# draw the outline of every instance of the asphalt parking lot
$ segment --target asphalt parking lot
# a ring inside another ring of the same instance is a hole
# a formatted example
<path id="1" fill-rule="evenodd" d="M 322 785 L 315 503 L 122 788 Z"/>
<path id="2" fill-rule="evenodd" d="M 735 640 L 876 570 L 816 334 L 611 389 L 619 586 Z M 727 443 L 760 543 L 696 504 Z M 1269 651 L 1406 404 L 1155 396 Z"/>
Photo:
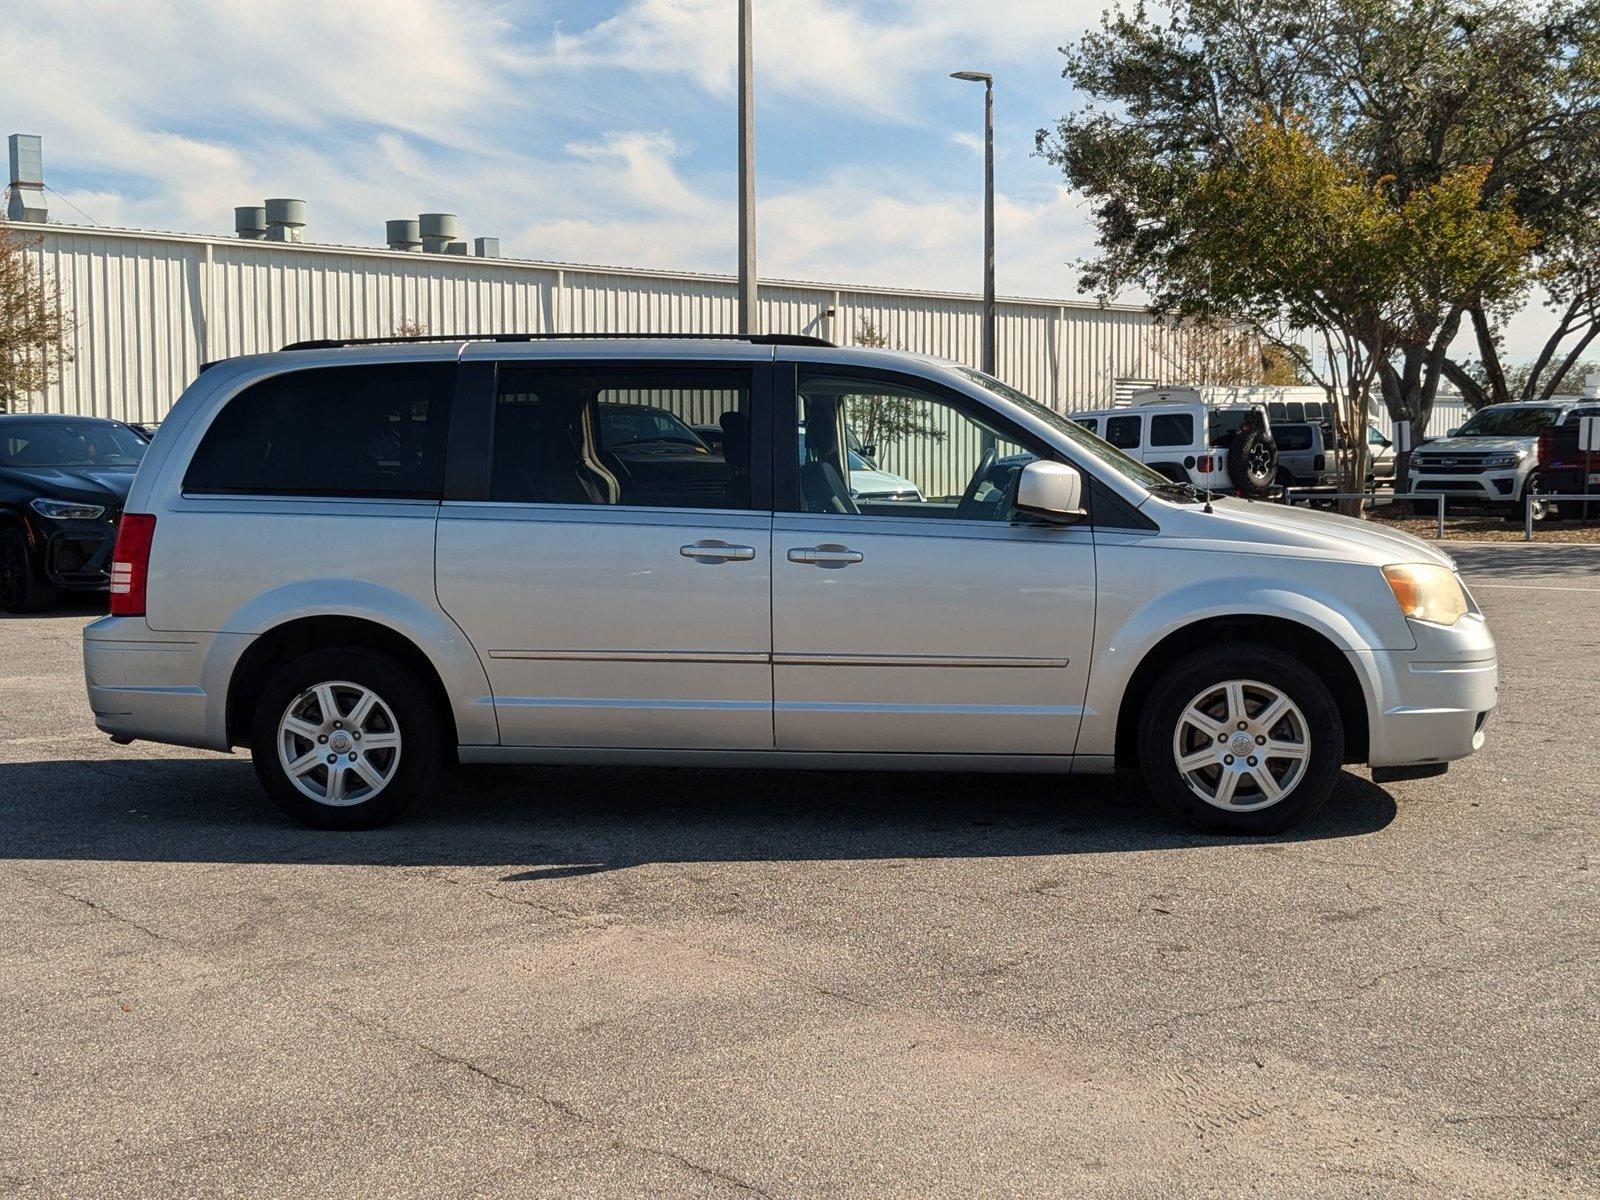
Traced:
<path id="1" fill-rule="evenodd" d="M 77 637 L 91 610 L 0 621 L 0 1192 L 20 1196 L 496 1196 L 1595 1195 L 1600 1188 L 1600 550 L 1579 545 L 1457 549 L 1501 645 L 1502 701 L 1484 752 L 1441 779 L 1381 787 L 1350 771 L 1326 812 L 1292 837 L 1236 843 L 1173 831 L 1129 782 L 997 777 L 482 769 L 454 774 L 438 799 L 396 827 L 364 835 L 316 834 L 289 824 L 264 802 L 245 758 L 109 743 L 93 729 L 82 693 Z"/>

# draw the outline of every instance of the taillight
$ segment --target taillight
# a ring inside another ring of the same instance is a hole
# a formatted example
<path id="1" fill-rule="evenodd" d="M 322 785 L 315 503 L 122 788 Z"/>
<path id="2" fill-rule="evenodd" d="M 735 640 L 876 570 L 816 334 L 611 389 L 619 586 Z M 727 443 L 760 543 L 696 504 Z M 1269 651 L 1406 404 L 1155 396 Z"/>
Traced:
<path id="1" fill-rule="evenodd" d="M 110 572 L 110 613 L 115 616 L 145 616 L 149 563 L 156 520 L 154 514 L 124 513 L 120 521 L 114 547 Z"/>
<path id="2" fill-rule="evenodd" d="M 1211 472 L 1213 469 L 1213 459 L 1211 455 L 1200 455 L 1197 460 L 1197 469 L 1202 472 Z"/>

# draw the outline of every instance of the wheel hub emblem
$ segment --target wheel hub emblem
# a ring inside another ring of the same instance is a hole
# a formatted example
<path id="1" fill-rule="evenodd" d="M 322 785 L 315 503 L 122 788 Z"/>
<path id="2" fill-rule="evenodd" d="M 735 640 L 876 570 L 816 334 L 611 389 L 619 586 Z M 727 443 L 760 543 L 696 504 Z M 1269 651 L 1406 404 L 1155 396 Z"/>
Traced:
<path id="1" fill-rule="evenodd" d="M 1241 732 L 1233 737 L 1231 744 L 1232 751 L 1237 756 L 1246 756 L 1251 752 L 1254 746 L 1253 740 L 1247 733 Z"/>
<path id="2" fill-rule="evenodd" d="M 348 733 L 340 731 L 333 734 L 329 742 L 330 748 L 336 753 L 347 753 L 353 747 L 353 740 Z"/>

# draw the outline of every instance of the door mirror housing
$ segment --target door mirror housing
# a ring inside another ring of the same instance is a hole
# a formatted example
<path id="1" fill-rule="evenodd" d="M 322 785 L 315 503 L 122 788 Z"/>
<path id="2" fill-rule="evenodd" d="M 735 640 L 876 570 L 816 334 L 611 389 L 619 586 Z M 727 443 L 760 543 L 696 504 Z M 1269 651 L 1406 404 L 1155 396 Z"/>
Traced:
<path id="1" fill-rule="evenodd" d="M 1082 506 L 1083 492 L 1083 477 L 1077 469 L 1064 464 L 1043 460 L 1035 460 L 1024 465 L 1018 478 L 1014 507 L 1018 512 L 1059 524 L 1072 524 L 1082 520 L 1088 515 Z"/>
<path id="2" fill-rule="evenodd" d="M 1452 438 L 1458 435 L 1459 429 L 1454 427 L 1447 430 L 1445 436 Z"/>

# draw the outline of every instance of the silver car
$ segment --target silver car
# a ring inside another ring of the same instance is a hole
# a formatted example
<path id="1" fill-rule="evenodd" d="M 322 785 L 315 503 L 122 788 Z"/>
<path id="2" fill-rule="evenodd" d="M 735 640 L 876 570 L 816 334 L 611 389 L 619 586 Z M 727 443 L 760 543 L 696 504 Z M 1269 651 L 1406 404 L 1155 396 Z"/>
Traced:
<path id="1" fill-rule="evenodd" d="M 1380 782 L 1432 774 L 1480 747 L 1496 695 L 1496 646 L 1447 556 L 1408 536 L 1329 515 L 1230 499 L 1207 502 L 1000 382 L 952 362 L 778 338 L 324 343 L 224 362 L 203 373 L 175 406 L 137 473 L 112 559 L 112 614 L 87 626 L 83 650 L 96 724 L 119 742 L 144 739 L 223 751 L 248 746 L 265 791 L 290 814 L 316 827 L 366 828 L 397 815 L 451 763 L 599 763 L 1094 773 L 1138 765 L 1159 801 L 1193 824 L 1249 834 L 1285 829 L 1326 800 L 1343 763 L 1369 763 Z M 643 406 L 724 431 L 721 456 L 642 452 L 607 406 Z M 853 487 L 848 429 L 871 418 L 892 432 L 894 463 L 916 487 L 917 499 L 872 500 Z"/>

